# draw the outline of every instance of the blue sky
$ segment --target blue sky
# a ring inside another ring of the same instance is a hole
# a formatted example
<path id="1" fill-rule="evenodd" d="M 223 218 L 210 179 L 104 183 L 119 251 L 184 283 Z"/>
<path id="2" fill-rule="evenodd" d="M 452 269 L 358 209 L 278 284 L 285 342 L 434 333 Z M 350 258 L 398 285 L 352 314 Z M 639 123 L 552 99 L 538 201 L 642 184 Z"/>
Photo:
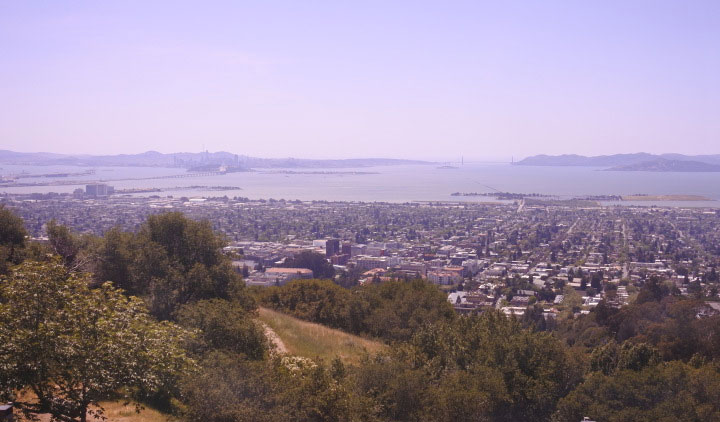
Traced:
<path id="1" fill-rule="evenodd" d="M 449 159 L 458 157 L 485 158 L 521 157 L 539 153 L 603 154 L 629 152 L 720 153 L 720 1 L 473 1 L 469 2 L 333 1 L 278 2 L 204 1 L 39 2 L 0 0 L 0 148 L 24 151 L 110 153 L 198 151 L 204 148 L 265 157 L 383 157 Z"/>

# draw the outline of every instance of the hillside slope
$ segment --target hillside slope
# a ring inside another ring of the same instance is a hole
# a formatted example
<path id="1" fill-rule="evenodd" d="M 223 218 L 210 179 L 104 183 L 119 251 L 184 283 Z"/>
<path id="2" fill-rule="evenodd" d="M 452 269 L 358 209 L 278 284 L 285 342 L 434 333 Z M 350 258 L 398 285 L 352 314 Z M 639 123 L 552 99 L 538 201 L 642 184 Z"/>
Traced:
<path id="1" fill-rule="evenodd" d="M 328 361 L 338 356 L 346 363 L 358 363 L 365 353 L 374 354 L 384 350 L 387 346 L 380 342 L 364 338 L 318 324 L 301 320 L 273 310 L 260 307 L 259 312 L 259 319 L 276 333 L 290 354 L 311 358 L 319 358 Z"/>

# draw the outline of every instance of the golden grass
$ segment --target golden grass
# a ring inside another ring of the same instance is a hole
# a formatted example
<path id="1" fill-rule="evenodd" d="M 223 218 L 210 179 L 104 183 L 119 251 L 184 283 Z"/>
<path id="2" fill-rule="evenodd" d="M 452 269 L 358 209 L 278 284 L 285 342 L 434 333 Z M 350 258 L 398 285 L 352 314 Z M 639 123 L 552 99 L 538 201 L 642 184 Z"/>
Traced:
<path id="1" fill-rule="evenodd" d="M 106 417 L 105 422 L 169 422 L 174 420 L 170 415 L 164 414 L 156 410 L 147 407 L 137 413 L 134 405 L 125 405 L 121 402 L 115 402 L 109 401 L 100 403 L 105 410 L 104 416 Z M 51 418 L 49 414 L 37 414 L 39 422 L 50 422 Z M 88 421 L 102 421 L 102 419 L 96 419 L 88 414 Z M 17 414 L 16 420 L 21 421 L 26 421 Z"/>
<path id="2" fill-rule="evenodd" d="M 105 416 L 108 418 L 106 422 L 168 422 L 172 420 L 170 416 L 153 409 L 147 407 L 141 410 L 138 414 L 133 405 L 125 405 L 120 402 L 103 402 L 101 404 L 105 410 Z"/>
<path id="3" fill-rule="evenodd" d="M 357 364 L 366 353 L 373 355 L 388 347 L 381 342 L 364 338 L 318 324 L 300 320 L 291 316 L 269 309 L 260 307 L 259 312 L 259 319 L 270 327 L 282 341 L 290 354 L 314 359 L 319 358 L 328 362 L 338 356 L 346 363 Z"/>

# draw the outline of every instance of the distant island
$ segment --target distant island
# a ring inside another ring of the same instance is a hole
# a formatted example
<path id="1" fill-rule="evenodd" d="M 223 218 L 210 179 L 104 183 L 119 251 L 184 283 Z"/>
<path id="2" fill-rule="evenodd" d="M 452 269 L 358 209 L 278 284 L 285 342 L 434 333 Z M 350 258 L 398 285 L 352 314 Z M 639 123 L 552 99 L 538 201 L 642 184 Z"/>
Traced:
<path id="1" fill-rule="evenodd" d="M 697 195 L 680 194 L 664 195 L 656 195 L 638 194 L 633 195 L 626 195 L 622 197 L 622 200 L 627 201 L 712 201 L 712 199 L 703 196 Z"/>
<path id="2" fill-rule="evenodd" d="M 217 171 L 223 166 L 229 171 L 247 171 L 254 168 L 355 168 L 381 166 L 435 164 L 427 161 L 380 158 L 333 159 L 260 158 L 224 152 L 208 152 L 190 153 L 186 152 L 172 153 L 163 153 L 152 151 L 136 154 L 102 155 L 78 155 L 47 153 L 42 152 L 34 153 L 25 153 L 6 150 L 0 150 L 0 163 L 16 165 L 51 165 L 84 166 L 166 167 L 174 167 L 185 168 L 192 171 Z"/>
<path id="3" fill-rule="evenodd" d="M 207 191 L 225 191 L 242 190 L 242 187 L 232 186 L 215 186 L 193 185 L 191 186 L 182 186 L 159 188 L 149 188 L 151 187 L 143 188 L 135 188 L 115 189 L 114 193 L 121 195 L 154 192 L 167 192 L 171 191 L 194 190 L 201 189 Z"/>
<path id="4" fill-rule="evenodd" d="M 657 155 L 645 153 L 637 153 L 635 154 L 620 154 L 596 156 L 583 156 L 574 154 L 553 156 L 549 155 L 535 155 L 512 164 L 523 166 L 573 166 L 596 167 L 606 167 L 606 171 L 642 171 L 665 172 L 720 172 L 720 154 L 712 155 L 699 155 L 665 154 Z"/>
<path id="5" fill-rule="evenodd" d="M 480 193 L 476 192 L 455 192 L 450 195 L 452 196 L 475 197 L 481 196 L 486 197 L 492 197 L 496 199 L 503 200 L 521 200 L 527 198 L 547 198 L 551 196 L 537 193 L 523 194 L 525 193 L 498 192 L 484 192 Z"/>
<path id="6" fill-rule="evenodd" d="M 606 171 L 639 171 L 662 172 L 720 172 L 720 165 L 697 161 L 670 160 L 662 158 L 636 163 L 616 166 L 606 169 Z"/>
<path id="7" fill-rule="evenodd" d="M 380 174 L 379 172 L 361 171 L 305 171 L 283 170 L 272 170 L 270 171 L 263 171 L 262 174 L 285 174 L 289 175 L 291 174 L 296 175 L 300 174 L 305 175 L 367 175 Z"/>

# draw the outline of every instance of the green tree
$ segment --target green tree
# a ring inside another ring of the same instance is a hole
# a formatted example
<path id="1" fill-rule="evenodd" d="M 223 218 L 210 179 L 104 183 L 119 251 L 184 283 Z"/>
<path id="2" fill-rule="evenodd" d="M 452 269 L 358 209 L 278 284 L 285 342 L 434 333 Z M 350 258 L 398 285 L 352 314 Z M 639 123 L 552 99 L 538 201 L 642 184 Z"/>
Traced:
<path id="1" fill-rule="evenodd" d="M 0 205 L 0 274 L 7 272 L 7 264 L 16 264 L 20 262 L 22 258 L 22 251 L 25 245 L 25 238 L 27 234 L 25 229 L 23 220 L 2 205 Z"/>
<path id="2" fill-rule="evenodd" d="M 597 347 L 592 351 L 590 363 L 590 367 L 591 371 L 595 371 L 603 373 L 605 375 L 610 375 L 617 369 L 618 363 L 619 348 L 616 342 L 610 341 L 604 345 Z"/>
<path id="3" fill-rule="evenodd" d="M 131 266 L 133 259 L 133 255 L 132 251 L 135 245 L 132 244 L 133 238 L 132 234 L 121 231 L 117 226 L 105 233 L 98 251 L 98 261 L 95 274 L 97 279 L 101 281 L 111 281 L 118 287 L 123 289 L 127 294 L 134 295 L 140 294 L 138 286 L 134 285 L 131 270 Z"/>
<path id="4" fill-rule="evenodd" d="M 141 300 L 126 296 L 107 283 L 96 289 L 91 289 L 89 276 L 70 272 L 58 262 L 43 263 L 26 262 L 14 268 L 10 274 L 0 280 L 0 390 L 5 399 L 13 399 L 25 413 L 50 413 L 58 421 L 83 421 L 87 419 L 89 406 L 99 406 L 99 401 L 116 394 L 124 394 L 128 399 L 173 389 L 178 375 L 191 369 L 193 364 L 181 346 L 189 338 L 186 331 L 170 323 L 158 323 L 149 316 Z M 37 397 L 37 401 L 25 400 L 28 391 Z M 91 414 L 101 417 L 102 409 Z"/>
<path id="5" fill-rule="evenodd" d="M 207 220 L 197 221 L 188 218 L 180 212 L 172 212 L 150 216 L 142 227 L 140 232 L 142 239 L 160 245 L 171 260 L 180 264 L 186 273 L 198 263 L 208 267 L 216 266 L 224 260 L 220 250 L 224 245 L 224 240 L 213 232 L 211 225 Z"/>
<path id="6" fill-rule="evenodd" d="M 580 379 L 581 371 L 575 357 L 564 348 L 562 344 L 546 332 L 536 332 L 523 328 L 519 322 L 496 312 L 487 312 L 479 316 L 461 318 L 450 324 L 440 324 L 425 327 L 414 336 L 408 349 L 400 348 L 400 353 L 417 367 L 423 368 L 435 377 L 441 377 L 448 372 L 463 371 L 486 381 L 486 387 L 478 386 L 487 405 L 484 414 L 497 421 L 540 420 L 548 418 L 553 412 L 558 399 L 566 395 Z"/>
<path id="7" fill-rule="evenodd" d="M 291 258 L 286 260 L 284 266 L 291 268 L 304 268 L 312 270 L 314 278 L 323 279 L 333 279 L 335 275 L 334 267 L 330 264 L 324 256 L 318 253 L 310 251 L 303 251 Z"/>
<path id="8" fill-rule="evenodd" d="M 136 279 L 135 284 L 141 286 L 149 299 L 151 310 L 159 319 L 171 318 L 175 310 L 181 305 L 202 299 L 227 298 L 233 293 L 239 296 L 243 284 L 241 279 L 232 267 L 230 260 L 220 251 L 224 244 L 224 239 L 214 233 L 208 221 L 195 221 L 185 217 L 182 213 L 174 212 L 149 217 L 137 236 L 135 244 L 139 245 L 133 267 L 133 275 Z M 155 257 L 148 260 L 147 256 Z"/>
<path id="9" fill-rule="evenodd" d="M 720 420 L 720 374 L 710 364 L 697 369 L 676 361 L 637 371 L 629 370 L 621 370 L 609 376 L 598 372 L 593 373 L 580 385 L 568 395 L 559 401 L 557 411 L 551 420 L 558 422 L 576 422 L 587 416 L 594 420 L 613 422 L 639 422 L 672 421 L 687 422 Z"/>
<path id="10" fill-rule="evenodd" d="M 431 380 L 428 375 L 421 370 L 413 368 L 409 363 L 391 356 L 377 356 L 365 360 L 360 367 L 355 369 L 350 377 L 352 385 L 357 395 L 365 398 L 368 403 L 367 407 L 374 409 L 379 420 L 404 422 L 433 421 L 431 409 L 435 406 Z"/>
<path id="11" fill-rule="evenodd" d="M 643 368 L 655 366 L 661 361 L 659 352 L 652 346 L 646 343 L 631 344 L 630 342 L 625 342 L 620 349 L 618 360 L 618 369 L 623 370 L 628 369 L 638 371 L 643 369 Z"/>
<path id="12" fill-rule="evenodd" d="M 150 216 L 137 233 L 124 233 L 117 229 L 109 230 L 97 248 L 95 275 L 99 281 L 111 281 L 129 294 L 140 296 L 147 301 L 151 314 L 162 320 L 171 319 L 180 306 L 200 300 L 217 298 L 228 299 L 232 297 L 249 309 L 256 307 L 245 291 L 241 278 L 233 269 L 229 258 L 222 253 L 225 239 L 215 234 L 207 221 L 195 221 L 178 212 Z"/>
<path id="13" fill-rule="evenodd" d="M 75 266 L 77 257 L 80 251 L 80 242 L 67 226 L 58 224 L 54 218 L 47 223 L 46 230 L 49 238 L 49 242 L 55 253 L 61 257 L 66 266 L 71 267 Z"/>
<path id="14" fill-rule="evenodd" d="M 596 348 L 592 351 L 590 365 L 592 371 L 598 371 L 606 375 L 610 375 L 617 371 L 624 370 L 632 370 L 637 371 L 657 365 L 661 361 L 659 352 L 652 346 L 646 343 L 642 343 L 634 344 L 628 341 L 624 342 L 620 348 L 613 340 L 606 344 Z"/>
<path id="15" fill-rule="evenodd" d="M 451 321 L 457 317 L 451 305 L 447 302 L 446 295 L 435 286 L 422 280 L 408 282 L 400 281 L 391 281 L 379 284 L 370 284 L 350 290 L 341 287 L 328 280 L 297 280 L 282 286 L 269 288 L 259 293 L 260 300 L 263 304 L 293 315 L 299 318 L 328 325 L 355 333 L 366 333 L 389 340 L 408 340 L 416 330 L 426 324 L 441 321 Z"/>
<path id="16" fill-rule="evenodd" d="M 289 404 L 283 397 L 284 388 L 266 362 L 248 361 L 239 356 L 224 351 L 213 351 L 206 355 L 200 365 L 200 369 L 196 374 L 184 378 L 181 385 L 184 400 L 185 416 L 189 422 L 270 422 L 290 420 Z"/>
<path id="17" fill-rule="evenodd" d="M 445 321 L 452 321 L 456 319 L 456 315 L 452 305 L 448 303 L 446 294 L 434 285 L 422 280 L 415 280 L 410 282 L 394 281 L 360 287 L 357 295 L 368 302 L 371 310 L 365 321 L 370 334 L 390 340 L 396 340 L 405 341 L 411 338 L 416 331 L 427 324 Z"/>
<path id="18" fill-rule="evenodd" d="M 339 286 L 328 280 L 295 280 L 283 286 L 270 287 L 261 291 L 261 300 L 263 304 L 305 320 L 311 321 L 354 332 L 359 332 L 360 324 L 354 324 L 351 315 L 351 307 L 354 300 L 353 293 L 349 290 Z"/>
<path id="19" fill-rule="evenodd" d="M 193 343 L 192 349 L 197 353 L 204 353 L 211 350 L 224 350 L 231 353 L 242 355 L 254 360 L 260 360 L 264 358 L 268 349 L 267 339 L 261 326 L 252 319 L 253 315 L 241 306 L 228 300 L 220 299 L 210 299 L 184 305 L 179 309 L 176 319 L 181 326 L 200 331 L 197 341 Z"/>
<path id="20" fill-rule="evenodd" d="M 309 359 L 286 356 L 277 358 L 274 362 L 276 372 L 284 388 L 283 397 L 284 401 L 290 404 L 291 420 L 314 422 L 340 422 L 353 420 L 354 408 L 354 402 L 345 386 L 341 383 L 344 371 L 336 366 L 331 370 L 321 363 L 319 364 Z"/>
<path id="21" fill-rule="evenodd" d="M 657 277 L 654 276 L 648 279 L 640 290 L 636 299 L 636 303 L 640 304 L 648 302 L 658 302 L 670 293 L 668 286 L 660 281 Z"/>

